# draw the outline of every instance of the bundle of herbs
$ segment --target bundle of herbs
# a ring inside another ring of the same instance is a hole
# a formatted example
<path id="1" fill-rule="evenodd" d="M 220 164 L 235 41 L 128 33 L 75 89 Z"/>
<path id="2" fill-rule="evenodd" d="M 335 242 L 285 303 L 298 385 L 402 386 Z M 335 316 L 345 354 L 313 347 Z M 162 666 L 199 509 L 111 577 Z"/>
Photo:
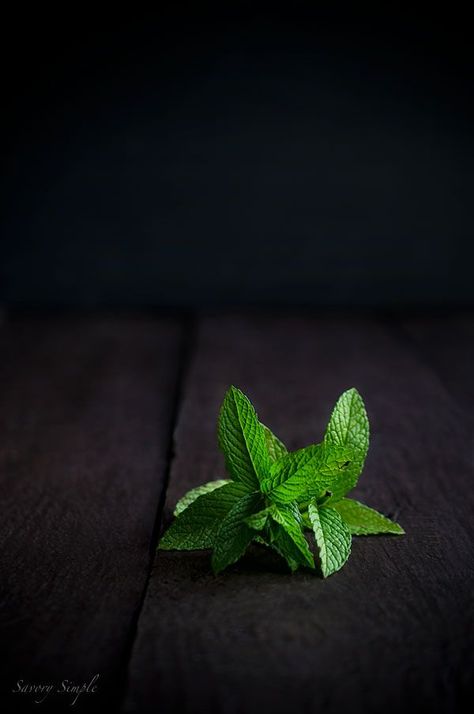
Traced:
<path id="1" fill-rule="evenodd" d="M 391 534 L 404 534 L 402 527 L 370 507 L 345 496 L 354 488 L 362 471 L 369 445 L 369 424 L 363 401 L 356 389 L 352 388 L 342 394 L 335 405 L 322 442 L 292 452 L 260 421 L 249 399 L 233 385 L 225 395 L 218 421 L 218 441 L 224 456 L 229 478 L 211 481 L 189 491 L 177 503 L 174 513 L 175 519 L 160 541 L 159 548 L 163 550 L 183 550 L 212 549 L 212 568 L 217 574 L 241 557 L 252 542 L 271 548 L 284 558 L 292 572 L 301 567 L 315 569 L 318 562 L 323 576 L 327 577 L 341 568 L 350 556 L 352 535 Z M 314 534 L 314 546 L 305 535 L 308 530 Z"/>

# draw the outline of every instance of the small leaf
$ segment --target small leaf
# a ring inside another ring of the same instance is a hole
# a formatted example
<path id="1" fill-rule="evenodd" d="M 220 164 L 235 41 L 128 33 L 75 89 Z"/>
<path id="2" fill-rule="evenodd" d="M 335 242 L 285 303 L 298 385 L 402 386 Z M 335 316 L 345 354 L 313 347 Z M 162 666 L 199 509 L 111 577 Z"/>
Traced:
<path id="1" fill-rule="evenodd" d="M 373 509 L 353 499 L 344 498 L 337 503 L 333 504 L 333 508 L 338 511 L 344 521 L 353 535 L 390 534 L 396 534 L 401 535 L 405 533 L 404 529 L 400 525 Z"/>
<path id="2" fill-rule="evenodd" d="M 285 544 L 287 539 L 280 536 L 280 540 L 276 539 L 277 544 L 292 560 L 303 559 L 303 563 L 311 568 L 314 568 L 314 559 L 304 534 L 301 515 L 297 506 L 294 502 L 283 506 L 273 506 L 270 511 L 272 519 L 281 526 L 292 541 L 291 553 Z M 295 558 L 294 549 L 295 545 L 298 552 L 298 558 Z"/>
<path id="3" fill-rule="evenodd" d="M 222 520 L 237 501 L 247 493 L 245 485 L 235 482 L 231 482 L 219 488 L 200 496 L 183 511 L 173 522 L 161 539 L 158 548 L 162 550 L 189 550 L 213 548 L 217 531 Z"/>
<path id="4" fill-rule="evenodd" d="M 314 500 L 308 507 L 308 515 L 313 527 L 313 530 L 319 551 L 322 574 L 325 578 L 340 569 L 348 559 L 351 549 L 351 534 L 348 528 L 343 521 L 339 513 L 332 508 L 326 506 L 319 508 Z"/>
<path id="5" fill-rule="evenodd" d="M 363 400 L 356 389 L 352 388 L 344 392 L 339 398 L 333 410 L 324 438 L 325 445 L 336 448 L 345 449 L 350 462 L 344 473 L 333 485 L 330 503 L 336 502 L 355 486 L 363 467 L 369 445 L 369 424 Z"/>
<path id="6" fill-rule="evenodd" d="M 251 493 L 244 496 L 237 501 L 221 522 L 216 535 L 212 559 L 212 565 L 214 573 L 218 573 L 236 561 L 242 556 L 255 535 L 255 531 L 245 523 L 245 519 L 260 509 L 263 503 L 261 493 Z"/>
<path id="7" fill-rule="evenodd" d="M 246 396 L 238 389 L 232 386 L 226 393 L 220 412 L 218 428 L 219 445 L 224 454 L 227 469 L 232 478 L 245 484 L 249 491 L 257 490 L 261 481 L 267 477 L 270 461 L 264 427 L 259 421 L 252 405 Z"/>
<path id="8" fill-rule="evenodd" d="M 173 514 L 176 517 L 181 513 L 200 496 L 206 493 L 211 492 L 224 485 L 230 483 L 230 480 L 226 479 L 221 479 L 208 482 L 190 490 L 177 502 Z"/>

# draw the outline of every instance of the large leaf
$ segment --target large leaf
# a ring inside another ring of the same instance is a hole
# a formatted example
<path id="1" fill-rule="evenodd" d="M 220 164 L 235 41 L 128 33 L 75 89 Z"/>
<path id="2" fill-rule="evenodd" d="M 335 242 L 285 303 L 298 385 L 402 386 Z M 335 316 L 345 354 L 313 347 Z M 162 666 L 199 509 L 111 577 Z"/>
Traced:
<path id="1" fill-rule="evenodd" d="M 389 534 L 403 535 L 405 532 L 401 526 L 375 510 L 353 499 L 344 498 L 332 506 L 342 517 L 352 534 L 356 535 Z"/>
<path id="2" fill-rule="evenodd" d="M 189 550 L 213 548 L 218 528 L 221 522 L 237 501 L 247 494 L 247 489 L 245 485 L 237 482 L 231 482 L 221 487 L 200 496 L 178 515 L 161 539 L 158 548 L 164 550 Z"/>
<path id="3" fill-rule="evenodd" d="M 259 421 L 252 405 L 246 396 L 236 387 L 231 386 L 225 396 L 219 416 L 218 433 L 219 445 L 224 454 L 227 469 L 232 478 L 245 484 L 249 491 L 258 490 L 260 484 L 268 475 L 270 460 L 264 427 Z"/>
<path id="4" fill-rule="evenodd" d="M 260 510 L 263 504 L 263 499 L 260 493 L 251 493 L 244 496 L 237 501 L 221 522 L 216 535 L 212 559 L 212 567 L 216 574 L 238 560 L 242 556 L 255 535 L 255 531 L 245 523 L 246 518 Z"/>
<path id="5" fill-rule="evenodd" d="M 338 483 L 344 476 L 344 472 L 348 467 L 350 463 L 345 447 L 332 446 L 320 444 L 288 455 L 280 462 L 283 466 L 284 476 L 290 475 L 275 487 L 268 491 L 269 498 L 276 503 L 289 503 L 293 501 L 307 502 L 314 498 L 319 498 L 325 495 L 328 491 L 332 493 Z M 282 472 L 278 472 L 273 483 L 277 483 L 282 477 Z"/>
<path id="6" fill-rule="evenodd" d="M 275 462 L 271 464 L 268 477 L 262 482 L 262 492 L 269 493 L 274 489 L 281 484 L 285 482 L 291 477 L 298 474 L 307 464 L 317 459 L 321 449 L 321 445 L 311 445 L 293 452 L 288 452 Z"/>
<path id="7" fill-rule="evenodd" d="M 340 569 L 348 559 L 351 549 L 351 534 L 349 529 L 343 521 L 339 513 L 330 507 L 318 507 L 315 501 L 309 504 L 308 511 L 308 515 L 313 527 L 315 538 L 319 551 L 322 574 L 325 578 Z"/>

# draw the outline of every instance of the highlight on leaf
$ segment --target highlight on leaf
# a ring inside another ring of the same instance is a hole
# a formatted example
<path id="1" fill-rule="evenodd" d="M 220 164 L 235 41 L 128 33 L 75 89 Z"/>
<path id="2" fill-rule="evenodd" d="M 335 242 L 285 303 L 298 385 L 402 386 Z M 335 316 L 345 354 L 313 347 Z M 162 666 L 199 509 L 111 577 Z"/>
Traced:
<path id="1" fill-rule="evenodd" d="M 324 578 L 341 569 L 350 557 L 352 536 L 380 534 L 401 535 L 405 532 L 400 525 L 379 512 L 347 496 L 357 483 L 364 465 L 369 445 L 369 422 L 362 398 L 354 387 L 340 395 L 332 412 L 322 441 L 292 452 L 288 451 L 284 444 L 268 427 L 261 423 L 251 402 L 240 390 L 232 385 L 225 395 L 218 419 L 218 442 L 224 456 L 227 477 L 202 484 L 191 489 L 177 502 L 174 511 L 175 519 L 161 538 L 158 548 L 164 550 L 212 550 L 212 570 L 217 574 L 240 559 L 251 545 L 272 549 L 285 561 L 291 572 L 304 568 L 320 571 Z"/>

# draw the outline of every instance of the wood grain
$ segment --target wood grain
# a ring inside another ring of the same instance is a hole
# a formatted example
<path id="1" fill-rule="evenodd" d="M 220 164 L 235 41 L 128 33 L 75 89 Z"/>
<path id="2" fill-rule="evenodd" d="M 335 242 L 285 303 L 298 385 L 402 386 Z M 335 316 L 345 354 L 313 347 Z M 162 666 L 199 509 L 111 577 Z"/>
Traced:
<path id="1" fill-rule="evenodd" d="M 175 451 L 166 505 L 166 523 L 176 500 L 190 487 L 223 474 L 223 461 L 216 447 L 215 420 L 225 390 L 231 382 L 243 389 L 256 405 L 260 417 L 293 449 L 320 439 L 334 401 L 345 388 L 357 386 L 366 401 L 372 430 L 371 446 L 364 474 L 354 495 L 400 521 L 408 533 L 403 537 L 355 538 L 351 559 L 343 570 L 325 581 L 305 571 L 289 576 L 279 559 L 256 548 L 240 563 L 218 577 L 211 576 L 208 553 L 160 553 L 156 559 L 139 625 L 130 668 L 125 712 L 252 714 L 256 712 L 363 712 L 376 714 L 406 711 L 458 712 L 470 691 L 473 666 L 473 494 L 472 433 L 465 420 L 465 409 L 452 394 L 461 386 L 448 388 L 436 369 L 407 341 L 399 324 L 360 318 L 233 317 L 210 317 L 200 322 L 194 357 L 185 387 L 185 396 L 175 435 Z"/>
<path id="2" fill-rule="evenodd" d="M 2 663 L 2 693 L 6 699 L 3 711 L 29 709 L 39 711 L 32 698 L 12 692 L 18 682 L 84 682 L 99 672 L 98 695 L 81 698 L 76 709 L 100 711 L 120 698 L 126 661 L 148 573 L 151 541 L 160 496 L 165 478 L 180 355 L 181 327 L 175 320 L 144 318 L 59 318 L 51 319 L 19 319 L 5 323 L 0 334 L 0 535 L 2 552 L 0 562 L 0 659 Z M 70 710 L 71 698 L 58 694 L 43 704 L 43 710 Z"/>

